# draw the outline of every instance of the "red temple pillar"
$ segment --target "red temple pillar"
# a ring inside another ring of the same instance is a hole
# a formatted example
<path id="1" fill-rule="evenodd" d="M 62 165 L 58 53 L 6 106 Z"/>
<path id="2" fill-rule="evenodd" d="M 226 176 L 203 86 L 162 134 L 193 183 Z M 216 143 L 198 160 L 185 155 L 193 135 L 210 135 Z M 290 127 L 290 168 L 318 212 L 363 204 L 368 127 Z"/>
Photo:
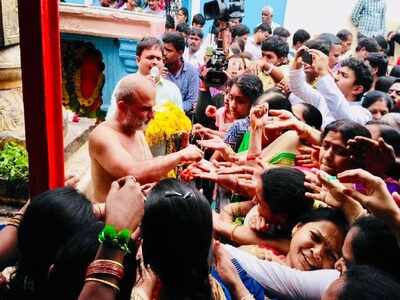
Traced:
<path id="1" fill-rule="evenodd" d="M 29 155 L 30 187 L 30 194 L 31 198 L 40 193 L 49 189 L 64 186 L 64 155 L 61 98 L 61 81 L 60 42 L 58 0 L 19 0 L 19 16 L 21 59 L 26 138 L 26 144 Z"/>

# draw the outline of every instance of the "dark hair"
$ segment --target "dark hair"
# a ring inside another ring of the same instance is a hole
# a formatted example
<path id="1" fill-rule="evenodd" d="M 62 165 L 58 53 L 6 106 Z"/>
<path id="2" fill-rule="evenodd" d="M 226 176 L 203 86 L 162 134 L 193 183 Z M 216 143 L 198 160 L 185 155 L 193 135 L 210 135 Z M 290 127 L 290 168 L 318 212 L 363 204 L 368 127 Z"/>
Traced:
<path id="1" fill-rule="evenodd" d="M 204 16 L 202 14 L 198 13 L 199 14 L 194 15 L 192 19 L 192 25 L 194 24 L 198 24 L 202 26 L 204 26 L 206 21 Z"/>
<path id="2" fill-rule="evenodd" d="M 171 15 L 167 14 L 166 16 L 165 29 L 175 29 L 175 21 L 173 17 Z"/>
<path id="3" fill-rule="evenodd" d="M 313 49 L 318 50 L 325 54 L 325 55 L 329 56 L 331 44 L 327 41 L 322 39 L 310 39 L 312 40 L 308 40 L 304 45 L 310 49 Z"/>
<path id="4" fill-rule="evenodd" d="M 386 55 L 378 52 L 367 53 L 366 61 L 369 61 L 370 66 L 373 68 L 377 68 L 377 75 L 378 77 L 386 75 L 388 67 L 388 59 Z"/>
<path id="5" fill-rule="evenodd" d="M 333 45 L 341 45 L 341 43 L 342 41 L 335 35 L 331 33 L 323 33 L 318 36 L 318 39 L 321 39 L 326 41 L 330 43 L 330 47 L 331 49 Z"/>
<path id="6" fill-rule="evenodd" d="M 393 66 L 393 67 L 389 75 L 397 78 L 400 78 L 400 65 L 397 65 Z"/>
<path id="7" fill-rule="evenodd" d="M 186 23 L 180 23 L 176 25 L 176 31 L 180 33 L 184 33 L 184 34 L 188 35 L 190 31 L 190 26 Z"/>
<path id="8" fill-rule="evenodd" d="M 201 29 L 195 28 L 191 28 L 189 32 L 189 36 L 192 35 L 194 35 L 200 38 L 201 39 L 203 39 L 203 33 Z"/>
<path id="9" fill-rule="evenodd" d="M 392 76 L 382 76 L 378 78 L 375 84 L 375 90 L 381 91 L 385 93 L 387 93 L 390 88 L 393 84 L 397 78 Z"/>
<path id="10" fill-rule="evenodd" d="M 163 47 L 163 46 L 162 42 L 158 39 L 154 37 L 145 37 L 137 44 L 136 51 L 136 56 L 139 57 L 140 57 L 143 51 L 151 49 L 155 47 L 162 49 Z"/>
<path id="11" fill-rule="evenodd" d="M 256 27 L 255 26 L 254 33 L 257 33 L 258 31 L 267 32 L 270 34 L 272 34 L 272 30 L 270 25 L 267 23 L 261 23 L 261 24 Z"/>
<path id="12" fill-rule="evenodd" d="M 261 176 L 263 200 L 268 204 L 272 214 L 285 214 L 288 218 L 288 222 L 293 226 L 295 225 L 302 214 L 311 210 L 313 206 L 313 201 L 305 196 L 306 190 L 304 184 L 305 176 L 303 172 L 293 168 L 273 168 L 263 172 Z"/>
<path id="13" fill-rule="evenodd" d="M 371 137 L 370 133 L 366 127 L 360 124 L 350 120 L 337 120 L 328 124 L 323 131 L 321 135 L 321 140 L 323 140 L 327 135 L 330 131 L 336 132 L 340 133 L 345 144 L 350 139 L 352 139 L 357 136 L 361 136 L 369 138 L 371 138 Z"/>
<path id="14" fill-rule="evenodd" d="M 188 18 L 189 14 L 188 9 L 186 7 L 182 7 L 177 11 L 181 11 L 184 15 L 186 18 L 185 23 L 189 22 L 188 21 Z"/>
<path id="15" fill-rule="evenodd" d="M 251 105 L 254 105 L 259 96 L 262 94 L 263 90 L 263 86 L 261 80 L 257 77 L 258 76 L 245 74 L 240 76 L 233 79 L 233 85 L 236 85 L 244 96 L 250 99 Z"/>
<path id="16" fill-rule="evenodd" d="M 282 27 L 276 27 L 273 31 L 273 35 L 278 36 L 284 38 L 288 38 L 290 35 L 290 33 L 286 28 Z"/>
<path id="17" fill-rule="evenodd" d="M 357 136 L 361 136 L 371 138 L 371 135 L 368 129 L 360 124 L 350 120 L 338 120 L 330 123 L 326 126 L 321 135 L 321 140 L 322 142 L 327 135 L 331 131 L 335 132 L 340 133 L 345 145 L 349 139 L 352 139 Z M 353 160 L 354 168 L 364 167 L 364 158 L 363 153 L 353 153 Z"/>
<path id="18" fill-rule="evenodd" d="M 246 25 L 242 24 L 238 24 L 232 28 L 231 29 L 232 40 L 235 40 L 236 37 L 241 37 L 245 35 L 250 33 L 250 31 L 248 27 Z"/>
<path id="19" fill-rule="evenodd" d="M 381 51 L 382 51 L 386 54 L 387 54 L 389 49 L 389 45 L 384 36 L 380 35 L 378 35 L 374 37 L 377 42 L 379 46 Z"/>
<path id="20" fill-rule="evenodd" d="M 211 299 L 211 288 L 208 280 L 209 270 L 209 264 L 208 260 L 212 236 L 212 218 L 211 209 L 207 201 L 202 194 L 195 189 L 174 179 L 166 179 L 159 182 L 152 190 L 145 204 L 145 210 L 141 225 L 141 230 L 143 241 L 142 245 L 144 262 L 149 265 L 162 282 L 161 299 Z"/>
<path id="21" fill-rule="evenodd" d="M 169 43 L 171 43 L 177 51 L 182 51 L 182 53 L 185 49 L 185 40 L 183 36 L 180 33 L 176 32 L 168 32 L 163 35 L 162 40 L 164 44 Z"/>
<path id="22" fill-rule="evenodd" d="M 314 106 L 308 103 L 298 103 L 304 108 L 303 111 L 303 118 L 305 123 L 315 128 L 316 129 L 320 130 L 323 120 L 321 112 Z"/>
<path id="23" fill-rule="evenodd" d="M 16 293 L 18 299 L 37 299 L 44 295 L 47 291 L 47 284 L 49 269 L 54 262 L 60 249 L 67 243 L 70 238 L 84 229 L 97 222 L 91 203 L 87 198 L 72 188 L 63 188 L 45 192 L 35 197 L 28 206 L 18 229 L 18 248 L 19 256 L 17 264 L 17 269 L 12 278 L 10 284 L 10 289 Z"/>
<path id="24" fill-rule="evenodd" d="M 343 42 L 348 40 L 348 38 L 352 36 L 352 34 L 349 30 L 345 29 L 343 29 L 339 31 L 336 35 L 342 42 L 343 40 Z"/>
<path id="25" fill-rule="evenodd" d="M 377 41 L 373 38 L 363 38 L 358 41 L 358 44 L 356 48 L 356 51 L 360 51 L 363 47 L 367 52 L 379 52 L 379 45 Z"/>
<path id="26" fill-rule="evenodd" d="M 376 126 L 379 131 L 380 137 L 388 144 L 393 147 L 396 157 L 400 155 L 400 131 L 397 129 L 393 128 L 388 124 L 384 122 L 373 123 L 372 121 L 371 121 L 366 124 L 368 125 L 372 125 Z"/>
<path id="27" fill-rule="evenodd" d="M 384 273 L 369 266 L 362 265 L 360 266 L 353 266 L 343 275 L 344 284 L 338 294 L 337 300 L 352 300 L 356 299 L 371 300 L 383 300 L 400 299 L 400 284 Z M 384 256 L 384 252 L 379 254 L 380 256 Z M 393 262 L 391 263 L 395 264 L 397 263 Z"/>
<path id="28" fill-rule="evenodd" d="M 310 34 L 305 30 L 303 29 L 299 29 L 294 33 L 292 41 L 293 41 L 293 46 L 294 46 L 298 43 L 304 44 L 307 41 L 311 38 Z"/>
<path id="29" fill-rule="evenodd" d="M 257 104 L 268 103 L 269 107 L 269 109 L 278 110 L 286 110 L 292 112 L 292 106 L 290 102 L 284 94 L 278 88 L 274 87 L 267 90 L 258 98 L 257 103 Z"/>
<path id="30" fill-rule="evenodd" d="M 262 44 L 262 48 L 261 46 L 262 51 L 270 51 L 274 53 L 280 58 L 285 58 L 288 56 L 289 52 L 289 47 L 288 43 L 278 36 L 272 36 L 268 37 Z"/>
<path id="31" fill-rule="evenodd" d="M 341 62 L 342 67 L 347 67 L 353 71 L 355 76 L 355 80 L 354 85 L 361 85 L 363 88 L 363 92 L 361 92 L 358 96 L 358 100 L 361 100 L 363 94 L 370 90 L 371 86 L 372 86 L 373 80 L 372 74 L 370 68 L 364 63 L 354 58 L 349 58 Z"/>
<path id="32" fill-rule="evenodd" d="M 362 107 L 367 108 L 368 108 L 372 105 L 378 101 L 383 101 L 385 102 L 387 107 L 388 107 L 389 113 L 393 108 L 394 104 L 393 101 L 389 95 L 383 92 L 375 90 L 366 93 L 363 99 L 362 103 Z"/>
<path id="33" fill-rule="evenodd" d="M 350 263 L 357 265 L 368 265 L 374 267 L 391 275 L 397 280 L 400 280 L 400 271 L 396 262 L 400 261 L 400 249 L 395 236 L 387 225 L 382 220 L 372 216 L 366 216 L 356 220 L 352 227 L 358 229 L 351 242 L 353 261 Z"/>
<path id="34" fill-rule="evenodd" d="M 341 209 L 322 207 L 310 211 L 304 214 L 298 219 L 298 223 L 303 224 L 309 223 L 311 222 L 328 221 L 336 225 L 345 236 L 349 228 L 349 224 L 346 217 Z"/>

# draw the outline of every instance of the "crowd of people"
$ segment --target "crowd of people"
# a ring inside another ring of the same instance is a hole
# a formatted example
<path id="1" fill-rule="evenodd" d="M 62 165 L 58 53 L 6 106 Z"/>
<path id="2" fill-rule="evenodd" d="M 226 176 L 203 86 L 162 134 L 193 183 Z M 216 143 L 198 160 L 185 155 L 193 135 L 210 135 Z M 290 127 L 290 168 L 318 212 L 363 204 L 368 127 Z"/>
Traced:
<path id="1" fill-rule="evenodd" d="M 190 28 L 187 22 L 187 10 L 182 9 L 182 22 L 175 26 L 168 17 L 163 38 L 145 37 L 137 44 L 138 72 L 121 78 L 114 90 L 107 118 L 92 131 L 89 140 L 93 194 L 85 196 L 72 187 L 48 191 L 31 200 L 0 230 L 0 268 L 5 270 L 1 279 L 0 299 L 132 299 L 139 300 L 162 299 L 236 299 L 240 300 L 261 299 L 400 299 L 400 194 L 400 65 L 396 65 L 393 46 L 400 33 L 368 36 L 359 33 L 354 54 L 352 50 L 353 34 L 346 29 L 333 33 L 315 33 L 300 29 L 293 33 L 272 21 L 274 10 L 267 6 L 261 12 L 259 25 L 252 31 L 237 18 L 220 17 L 212 34 L 204 33 L 205 17 L 199 14 L 194 16 Z M 144 131 L 154 116 L 154 108 L 170 101 L 183 110 L 193 123 L 192 132 L 178 151 L 154 157 L 146 141 Z M 177 178 L 166 178 L 172 169 L 178 169 Z M 210 73 L 225 80 L 217 81 L 210 80 Z M 217 43 L 222 49 L 210 50 Z"/>

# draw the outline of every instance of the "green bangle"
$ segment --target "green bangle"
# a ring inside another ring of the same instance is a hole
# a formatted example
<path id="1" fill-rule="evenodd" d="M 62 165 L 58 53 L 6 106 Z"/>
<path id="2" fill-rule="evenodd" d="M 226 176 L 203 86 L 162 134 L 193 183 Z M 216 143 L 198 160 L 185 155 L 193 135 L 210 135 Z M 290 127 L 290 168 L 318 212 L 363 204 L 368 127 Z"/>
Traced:
<path id="1" fill-rule="evenodd" d="M 113 248 L 121 249 L 123 251 L 127 253 L 132 253 L 131 249 L 132 247 L 131 238 L 131 234 L 132 232 L 128 229 L 122 229 L 122 230 L 118 232 L 115 227 L 115 226 L 107 224 L 106 224 L 103 229 L 98 235 L 98 239 L 101 244 L 104 244 L 109 246 Z"/>

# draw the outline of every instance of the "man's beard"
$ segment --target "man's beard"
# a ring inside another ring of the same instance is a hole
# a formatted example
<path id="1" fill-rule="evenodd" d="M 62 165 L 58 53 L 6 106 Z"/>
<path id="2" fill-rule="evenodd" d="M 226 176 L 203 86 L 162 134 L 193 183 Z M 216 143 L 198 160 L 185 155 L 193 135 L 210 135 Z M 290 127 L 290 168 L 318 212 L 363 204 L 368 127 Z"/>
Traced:
<path id="1" fill-rule="evenodd" d="M 148 122 L 138 120 L 136 117 L 134 122 L 132 122 L 128 119 L 123 122 L 122 127 L 123 127 L 123 131 L 127 133 L 128 134 L 133 134 L 137 131 L 141 130 L 143 131 L 147 128 Z"/>

